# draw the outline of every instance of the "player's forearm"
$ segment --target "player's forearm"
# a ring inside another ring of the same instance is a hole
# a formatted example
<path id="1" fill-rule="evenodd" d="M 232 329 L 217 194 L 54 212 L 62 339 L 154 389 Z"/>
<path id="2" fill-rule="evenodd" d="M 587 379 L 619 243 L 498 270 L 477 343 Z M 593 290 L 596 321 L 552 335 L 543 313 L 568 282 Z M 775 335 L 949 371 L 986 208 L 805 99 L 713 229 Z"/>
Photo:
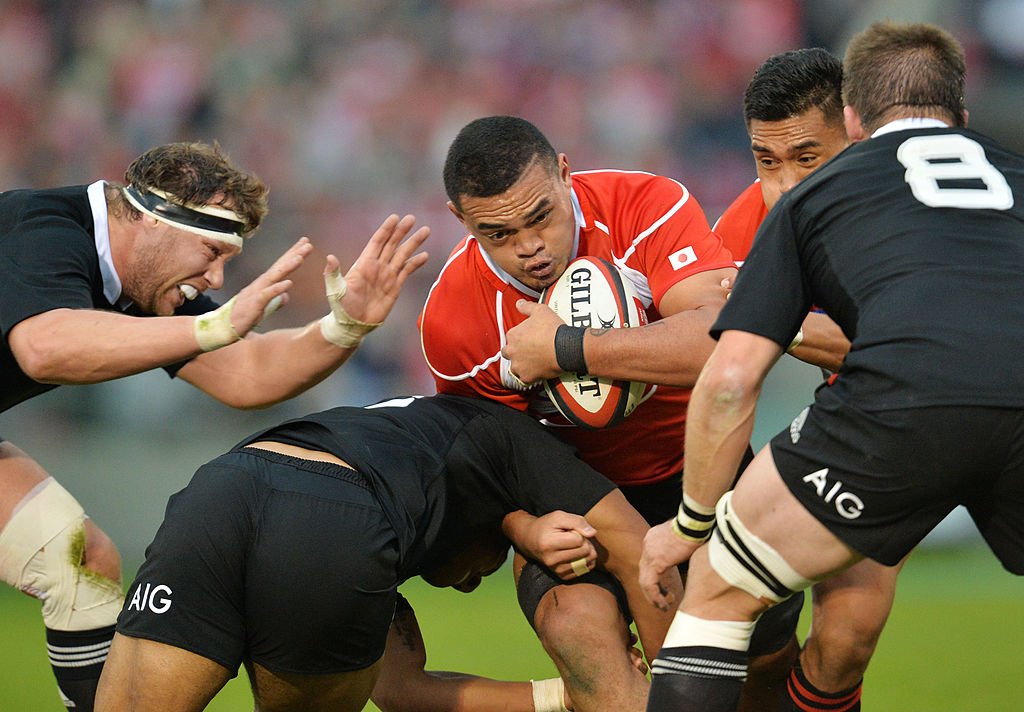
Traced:
<path id="1" fill-rule="evenodd" d="M 26 319 L 11 330 L 8 341 L 22 371 L 38 382 L 70 385 L 92 384 L 131 375 L 187 359 L 201 352 L 193 330 L 194 318 L 185 316 L 144 318 L 97 310 L 57 309 Z"/>
<path id="2" fill-rule="evenodd" d="M 800 360 L 834 372 L 839 370 L 850 348 L 850 343 L 837 324 L 824 314 L 811 312 L 802 324 L 802 341 L 790 353 Z"/>
<path id="3" fill-rule="evenodd" d="M 270 406 L 300 394 L 323 380 L 337 369 L 356 350 L 356 346 L 342 348 L 326 341 L 322 336 L 318 321 L 304 327 L 274 330 L 264 333 L 251 333 L 244 339 L 231 345 L 202 355 L 189 362 L 179 373 L 183 379 L 224 403 L 237 408 L 258 408 Z"/>
<path id="4" fill-rule="evenodd" d="M 689 405 L 686 432 L 686 455 L 683 480 L 685 492 L 696 502 L 706 507 L 713 507 L 724 493 L 730 488 L 752 433 L 758 389 L 752 385 L 717 379 L 713 370 L 704 374 L 694 391 Z"/>
<path id="5" fill-rule="evenodd" d="M 715 342 L 708 333 L 717 315 L 717 309 L 693 309 L 670 316 L 645 326 L 626 329 L 590 329 L 584 338 L 584 356 L 590 373 L 609 378 L 685 387 L 692 387 L 715 346 Z"/>

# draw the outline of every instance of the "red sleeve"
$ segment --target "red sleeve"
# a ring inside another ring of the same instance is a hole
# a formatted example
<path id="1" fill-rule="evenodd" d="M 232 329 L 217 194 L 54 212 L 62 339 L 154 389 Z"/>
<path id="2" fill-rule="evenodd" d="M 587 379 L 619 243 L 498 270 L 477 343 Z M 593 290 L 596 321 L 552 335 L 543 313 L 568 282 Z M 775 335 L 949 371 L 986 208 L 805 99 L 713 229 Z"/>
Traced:
<path id="1" fill-rule="evenodd" d="M 715 224 L 714 230 L 737 261 L 742 264 L 748 254 L 759 226 L 768 212 L 764 202 L 759 181 L 755 181 L 730 205 Z"/>
<path id="2" fill-rule="evenodd" d="M 475 242 L 467 237 L 456 247 L 430 291 L 418 320 L 423 354 L 434 378 L 438 392 L 475 397 L 484 397 L 523 410 L 527 407 L 527 392 L 518 391 L 506 385 L 507 363 L 500 354 L 505 332 L 525 318 L 514 306 L 519 294 L 481 271 Z"/>
<path id="3" fill-rule="evenodd" d="M 700 272 L 734 266 L 733 257 L 723 246 L 721 240 L 710 228 L 700 205 L 684 186 L 675 180 L 659 176 L 648 176 L 634 186 L 637 191 L 635 199 L 621 202 L 630 209 L 622 211 L 623 218 L 633 223 L 630 228 L 620 230 L 619 234 L 632 234 L 632 243 L 623 247 L 626 266 L 636 269 L 646 275 L 655 307 L 667 291 L 678 282 Z"/>

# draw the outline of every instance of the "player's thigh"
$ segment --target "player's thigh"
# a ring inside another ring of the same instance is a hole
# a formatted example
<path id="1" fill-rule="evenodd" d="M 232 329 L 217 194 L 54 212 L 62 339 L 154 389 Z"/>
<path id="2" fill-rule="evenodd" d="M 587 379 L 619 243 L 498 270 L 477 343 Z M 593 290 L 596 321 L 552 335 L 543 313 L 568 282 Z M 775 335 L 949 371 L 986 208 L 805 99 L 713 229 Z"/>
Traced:
<path id="1" fill-rule="evenodd" d="M 582 620 L 587 620 L 604 625 L 622 622 L 618 627 L 624 629 L 632 620 L 625 591 L 613 575 L 599 568 L 570 581 L 564 581 L 545 567 L 535 562 L 526 559 L 517 578 L 517 596 L 521 609 L 529 622 L 541 636 L 572 632 L 572 627 Z"/>
<path id="2" fill-rule="evenodd" d="M 14 510 L 23 499 L 50 476 L 33 458 L 9 441 L 0 440 L 0 530 L 8 522 Z"/>
<path id="3" fill-rule="evenodd" d="M 781 478 L 775 466 L 770 447 L 766 445 L 757 455 L 739 479 L 731 499 L 731 505 L 736 517 L 748 531 L 776 552 L 795 572 L 808 579 L 821 579 L 856 562 L 860 557 L 826 528 L 795 498 Z"/>
<path id="4" fill-rule="evenodd" d="M 246 664 L 255 701 L 254 712 L 292 712 L 297 709 L 306 712 L 357 712 L 363 709 L 378 678 L 380 666 L 380 660 L 364 669 L 332 674 L 294 674 L 271 671 L 258 664 Z"/>
<path id="5" fill-rule="evenodd" d="M 104 666 L 96 697 L 96 712 L 131 712 L 142 709 L 152 712 L 188 712 L 202 710 L 235 673 L 207 658 L 166 644 L 144 639 L 116 635 Z"/>

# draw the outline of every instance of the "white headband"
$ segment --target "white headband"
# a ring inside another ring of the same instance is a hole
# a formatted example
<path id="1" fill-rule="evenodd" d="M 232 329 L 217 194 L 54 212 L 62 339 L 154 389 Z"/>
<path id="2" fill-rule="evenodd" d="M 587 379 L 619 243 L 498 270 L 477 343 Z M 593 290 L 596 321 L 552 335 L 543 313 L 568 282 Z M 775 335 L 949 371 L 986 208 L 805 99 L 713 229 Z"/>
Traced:
<path id="1" fill-rule="evenodd" d="M 222 241 L 241 248 L 243 243 L 245 221 L 236 213 L 224 207 L 210 205 L 200 206 L 186 205 L 177 201 L 168 193 L 152 188 L 147 188 L 131 185 L 123 188 L 124 195 L 133 206 L 142 212 L 160 221 L 180 229 Z"/>

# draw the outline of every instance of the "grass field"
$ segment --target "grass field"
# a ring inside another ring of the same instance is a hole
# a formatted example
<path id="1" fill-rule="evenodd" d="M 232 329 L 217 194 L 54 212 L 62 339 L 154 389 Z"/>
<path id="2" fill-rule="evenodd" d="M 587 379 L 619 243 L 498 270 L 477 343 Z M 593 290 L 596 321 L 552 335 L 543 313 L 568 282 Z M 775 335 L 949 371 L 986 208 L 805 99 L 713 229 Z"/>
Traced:
<path id="1" fill-rule="evenodd" d="M 914 553 L 902 574 L 896 604 L 870 670 L 863 697 L 864 709 L 870 712 L 966 711 L 973 712 L 1009 712 L 1022 709 L 1019 672 L 1024 655 L 1024 581 L 1005 573 L 985 549 L 923 550 Z M 512 679 L 546 678 L 555 672 L 517 609 L 507 567 L 491 577 L 472 595 L 430 588 L 417 579 L 402 588 L 417 610 L 427 646 L 430 668 L 453 669 Z M 42 626 L 36 602 L 5 587 L 0 590 L 0 710 L 7 712 L 63 712 L 45 658 Z M 251 698 L 243 672 L 218 695 L 208 709 L 217 712 L 244 712 L 251 709 Z"/>

